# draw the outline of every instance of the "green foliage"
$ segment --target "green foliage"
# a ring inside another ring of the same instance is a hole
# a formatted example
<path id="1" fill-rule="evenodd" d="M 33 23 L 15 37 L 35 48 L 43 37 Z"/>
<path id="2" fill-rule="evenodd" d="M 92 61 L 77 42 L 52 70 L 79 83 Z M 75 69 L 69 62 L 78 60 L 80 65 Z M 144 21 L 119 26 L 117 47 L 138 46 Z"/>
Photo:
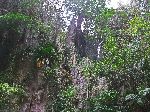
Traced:
<path id="1" fill-rule="evenodd" d="M 112 26 L 108 26 L 102 29 L 104 33 L 104 35 L 106 35 L 104 44 L 103 49 L 103 53 L 104 55 L 102 59 L 92 63 L 95 64 L 89 67 L 90 74 L 94 74 L 100 76 L 105 76 L 107 80 L 109 87 L 110 88 L 116 90 L 120 94 L 118 94 L 116 99 L 114 100 L 117 102 L 121 102 L 122 107 L 123 111 L 127 111 L 132 112 L 144 110 L 147 111 L 145 112 L 149 111 L 147 107 L 149 106 L 149 89 L 143 89 L 139 91 L 136 89 L 138 87 L 142 85 L 145 87 L 149 87 L 149 80 L 150 82 L 149 75 L 150 70 L 149 67 L 149 54 L 150 56 L 149 47 L 149 31 L 150 25 L 149 21 L 146 17 L 147 14 L 145 12 L 144 16 L 133 16 L 133 17 L 129 19 L 128 13 L 122 11 L 114 13 L 118 16 L 117 20 L 122 22 L 124 24 L 120 24 L 116 27 Z M 107 105 L 101 105 L 104 103 L 100 103 L 100 108 L 103 109 L 108 108 L 108 110 L 103 110 L 104 112 L 107 111 L 111 111 Z M 126 95 L 130 92 L 131 93 L 135 93 L 138 91 L 138 93 L 139 94 L 134 94 Z M 126 105 L 122 104 L 125 100 L 127 101 Z M 111 104 L 110 108 L 112 107 L 113 109 L 113 104 Z M 105 101 L 109 103 L 110 102 L 105 99 Z M 118 110 L 112 110 L 112 111 L 116 112 Z M 126 98 L 122 99 L 123 98 L 125 94 Z M 92 104 L 96 104 L 95 102 Z M 95 105 L 92 107 L 96 107 Z"/>
<path id="2" fill-rule="evenodd" d="M 9 83 L 3 83 L 5 84 L 1 83 L 0 84 L 0 89 L 1 93 L 10 95 L 11 94 L 23 94 L 25 92 L 18 86 L 16 86 L 12 87 L 7 84 Z"/>
<path id="3" fill-rule="evenodd" d="M 0 29 L 3 30 L 1 29 L 5 30 L 12 29 L 18 31 L 19 33 L 23 33 L 21 32 L 21 28 L 31 28 L 34 32 L 38 33 L 37 32 L 41 31 L 45 33 L 47 33 L 51 28 L 51 26 L 46 25 L 39 20 L 38 20 L 31 16 L 29 16 L 25 14 L 17 12 L 10 12 L 5 14 L 1 16 L 0 17 L 0 24 L 1 22 Z"/>
<path id="4" fill-rule="evenodd" d="M 115 11 L 112 9 L 104 8 L 100 14 L 95 18 L 96 20 L 96 22 L 102 22 L 104 19 L 105 23 L 106 24 L 111 17 L 115 14 Z"/>
<path id="5" fill-rule="evenodd" d="M 109 90 L 110 91 L 105 90 L 107 91 L 103 91 L 96 96 L 91 98 L 89 101 L 90 101 L 90 105 L 91 107 L 90 112 L 98 112 L 96 111 L 105 112 L 116 112 L 117 110 L 116 106 L 117 104 L 116 105 L 118 95 L 117 91 Z"/>
<path id="6" fill-rule="evenodd" d="M 27 9 L 30 8 L 35 7 L 39 2 L 40 4 L 40 0 L 34 0 L 30 1 L 23 1 L 20 3 L 20 7 Z"/>
<path id="7" fill-rule="evenodd" d="M 50 43 L 47 44 L 45 44 L 38 47 L 40 48 L 37 48 L 36 53 L 36 57 L 39 58 L 47 58 L 48 57 L 55 58 L 56 55 L 57 57 L 56 51 L 56 47 L 54 47 L 54 45 Z"/>
<path id="8" fill-rule="evenodd" d="M 25 95 L 25 91 L 23 90 L 21 86 L 17 85 L 11 86 L 7 83 L 0 83 L 0 109 L 7 109 L 5 108 L 9 105 L 14 105 L 14 107 L 12 108 L 14 108 L 19 105 L 19 98 L 18 100 L 19 96 L 21 96 Z"/>
<path id="9" fill-rule="evenodd" d="M 73 71 L 69 68 L 62 68 L 60 79 L 63 80 L 65 74 L 69 75 L 70 81 L 70 85 L 63 90 L 57 90 L 58 93 L 57 98 L 52 98 L 55 103 L 51 102 L 55 112 L 74 112 L 78 111 L 95 112 L 141 112 L 141 110 L 146 112 L 150 111 L 148 108 L 150 105 L 149 101 L 150 99 L 150 46 L 150 32 L 149 11 L 145 12 L 139 9 L 133 8 L 124 8 L 120 10 L 109 9 L 105 7 L 105 0 L 65 0 L 61 8 L 59 10 L 57 7 L 59 3 L 57 0 L 56 3 L 49 0 L 47 1 L 34 0 L 30 1 L 25 1 L 21 2 L 20 8 L 11 11 L 0 16 L 0 47 L 6 45 L 11 52 L 8 57 L 17 57 L 15 61 L 20 65 L 24 63 L 34 68 L 37 62 L 39 61 L 41 65 L 39 69 L 44 71 L 47 74 L 54 74 L 43 80 L 43 75 L 31 75 L 30 71 L 26 71 L 26 74 L 21 72 L 27 69 L 16 66 L 20 69 L 19 73 L 12 73 L 14 67 L 10 67 L 11 73 L 0 72 L 0 82 L 0 109 L 9 105 L 15 105 L 19 106 L 19 99 L 25 92 L 25 87 L 15 85 L 11 86 L 10 84 L 14 82 L 21 83 L 22 80 L 26 80 L 27 74 L 28 74 L 35 79 L 31 85 L 33 87 L 36 83 L 39 89 L 44 90 L 45 82 L 49 92 L 55 92 L 49 87 L 50 81 L 54 86 L 57 82 L 57 80 L 51 81 L 57 77 L 57 74 L 54 72 L 59 65 L 60 60 L 68 64 L 70 60 L 79 60 L 68 56 L 61 59 L 63 54 L 60 55 L 59 51 L 65 51 L 64 46 L 68 40 L 72 42 L 72 40 L 66 39 L 66 32 L 63 32 L 61 27 L 64 27 L 62 23 L 64 10 L 61 10 L 65 7 L 67 11 L 73 13 L 70 17 L 78 18 L 79 14 L 83 15 L 84 23 L 83 27 L 87 34 L 84 34 L 85 39 L 89 38 L 93 41 L 95 46 L 103 39 L 102 47 L 103 57 L 99 60 L 93 60 L 86 57 L 76 64 L 80 68 Z M 99 90 L 98 78 L 106 77 L 108 90 Z M 34 41 L 34 37 L 37 42 L 35 46 L 31 48 L 30 43 L 26 43 L 26 38 Z M 79 99 L 81 93 L 77 93 L 78 87 L 84 88 L 84 92 Z M 28 63 L 28 59 L 32 59 L 32 55 L 34 58 L 34 64 Z M 72 77 L 69 72 L 76 72 L 77 77 Z M 83 107 L 81 110 L 78 106 L 79 102 L 83 103 Z M 15 81 L 18 74 L 23 76 L 18 77 L 19 81 Z M 20 46 L 19 39 L 23 37 L 21 45 Z M 138 89 L 136 88 L 142 85 L 142 89 Z M 88 80 L 83 80 L 85 75 Z M 42 89 L 38 86 L 42 83 Z M 77 55 L 75 49 L 73 54 Z M 32 71 L 37 70 L 38 72 L 38 67 Z M 55 47 L 57 43 L 59 48 Z M 55 45 L 50 42 L 54 41 Z M 14 60 L 9 60 L 13 63 Z M 76 83 L 72 81 L 77 80 Z M 24 59 L 28 56 L 27 60 Z M 87 95 L 83 96 L 86 92 Z M 92 46 L 86 46 L 87 48 Z M 15 66 L 13 64 L 9 66 Z M 58 88 L 62 86 L 62 83 Z M 16 61 L 18 59 L 19 57 L 19 61 Z M 53 4 L 53 6 L 49 5 Z"/>
<path id="10" fill-rule="evenodd" d="M 145 110 L 145 108 L 148 112 L 149 110 L 150 112 L 150 109 L 149 109 L 147 110 L 147 105 L 148 106 L 149 106 L 150 92 L 150 88 L 147 88 L 139 90 L 137 94 L 129 94 L 125 97 L 125 101 L 128 108 L 128 110 L 133 111 L 138 108 Z"/>
<path id="11" fill-rule="evenodd" d="M 76 109 L 74 103 L 75 103 L 75 99 L 76 91 L 74 87 L 73 86 L 70 86 L 66 87 L 66 89 L 61 91 L 59 95 L 58 96 L 58 100 L 56 101 L 54 105 L 54 109 L 55 111 L 64 112 L 76 112 Z"/>
<path id="12" fill-rule="evenodd" d="M 67 90 L 62 92 L 62 97 L 67 98 L 68 97 L 69 98 L 73 98 L 75 95 L 75 88 L 71 86 L 70 86 L 66 89 Z"/>
<path id="13" fill-rule="evenodd" d="M 4 15 L 0 16 L 0 20 L 1 26 L 0 24 L 0 29 L 15 29 L 17 31 L 18 30 L 18 26 L 22 24 L 27 25 L 28 22 L 32 20 L 31 19 L 30 17 L 20 13 L 14 13 L 10 12 Z"/>
<path id="14" fill-rule="evenodd" d="M 124 32 L 125 28 L 120 31 L 121 34 L 117 36 L 113 35 L 117 32 L 111 30 L 111 34 L 109 30 L 105 30 L 108 37 L 106 39 L 104 46 L 104 57 L 100 62 L 99 60 L 99 64 L 97 62 L 93 69 L 94 71 L 95 67 L 98 71 L 98 69 L 101 71 L 113 71 L 122 72 L 122 70 L 128 71 L 130 69 L 135 67 L 135 65 L 139 65 L 143 60 L 147 60 L 148 58 L 149 53 L 150 53 L 148 49 L 149 49 L 149 39 L 147 38 L 148 34 L 147 32 L 149 28 L 149 23 L 148 21 L 136 16 L 137 17 L 135 17 L 129 21 L 130 27 Z M 135 35 L 136 32 L 138 32 L 138 37 L 137 34 Z M 134 29 L 135 31 L 132 30 Z M 142 64 L 141 66 L 143 66 Z M 99 69 L 98 67 L 99 66 Z"/>
<path id="15" fill-rule="evenodd" d="M 145 35 L 145 33 L 149 31 L 150 27 L 150 22 L 145 20 L 144 17 L 140 17 L 136 16 L 130 20 L 129 23 L 130 26 L 128 30 L 127 29 L 127 33 L 129 31 L 130 34 L 134 36 L 139 35 Z"/>
<path id="16" fill-rule="evenodd" d="M 88 58 L 84 58 L 80 61 L 79 65 L 80 63 L 80 68 L 81 68 L 83 73 L 85 77 L 91 77 L 93 75 L 94 77 L 95 74 L 92 74 L 91 69 L 93 68 L 94 64 L 93 60 L 91 60 Z"/>
<path id="17" fill-rule="evenodd" d="M 16 13 L 18 12 L 14 13 L 10 12 L 11 13 L 8 13 L 4 15 L 0 16 L 0 20 L 3 21 L 7 21 L 9 24 L 9 22 L 13 22 L 26 21 L 30 20 L 30 17 L 20 13 Z"/>
<path id="18" fill-rule="evenodd" d="M 40 46 L 36 49 L 34 55 L 35 53 L 35 59 L 39 59 L 37 58 L 42 59 L 46 59 L 46 57 L 49 61 L 52 66 L 51 66 L 53 69 L 52 65 L 53 66 L 57 65 L 58 63 L 59 58 L 59 54 L 56 47 L 55 48 L 54 44 L 50 43 L 46 43 L 46 44 Z"/>

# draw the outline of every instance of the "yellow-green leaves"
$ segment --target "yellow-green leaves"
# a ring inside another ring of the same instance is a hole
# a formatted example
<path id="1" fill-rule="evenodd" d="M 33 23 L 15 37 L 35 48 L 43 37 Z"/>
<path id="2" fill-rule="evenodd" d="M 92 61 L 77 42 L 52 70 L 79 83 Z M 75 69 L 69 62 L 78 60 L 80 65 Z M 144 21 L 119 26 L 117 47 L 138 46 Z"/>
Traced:
<path id="1" fill-rule="evenodd" d="M 11 94 L 22 93 L 20 94 L 24 93 L 24 90 L 22 89 L 18 86 L 11 86 L 7 83 L 0 83 L 0 93 L 4 94 L 8 94 L 9 95 Z"/>
<path id="2" fill-rule="evenodd" d="M 118 49 L 117 48 L 116 38 L 111 36 L 107 38 L 106 41 L 105 48 L 109 53 L 109 51 L 113 53 L 114 52 Z"/>
<path id="3" fill-rule="evenodd" d="M 147 32 L 148 30 L 149 28 L 150 30 L 150 22 L 146 21 L 143 17 L 136 16 L 130 20 L 129 23 L 130 26 L 128 30 L 129 31 L 131 35 L 135 36 L 136 35 L 140 35 Z"/>

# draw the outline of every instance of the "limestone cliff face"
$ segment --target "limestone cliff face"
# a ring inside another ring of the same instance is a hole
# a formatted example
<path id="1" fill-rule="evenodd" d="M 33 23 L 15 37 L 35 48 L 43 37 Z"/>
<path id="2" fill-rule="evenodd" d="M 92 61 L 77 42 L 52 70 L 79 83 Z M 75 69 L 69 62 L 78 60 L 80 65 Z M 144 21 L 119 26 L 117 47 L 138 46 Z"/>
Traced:
<path id="1" fill-rule="evenodd" d="M 98 39 L 94 38 L 96 39 L 90 39 L 87 34 L 86 34 L 84 30 L 82 31 L 81 27 L 84 20 L 84 18 L 83 14 L 79 14 L 77 19 L 73 18 L 71 22 L 70 21 L 70 25 L 68 31 L 67 39 L 66 44 L 67 42 L 67 48 L 69 49 L 73 49 L 73 53 L 74 51 L 79 58 L 88 57 L 88 58 L 96 60 L 102 58 L 102 46 L 103 42 Z M 75 48 L 72 47 L 75 46 Z"/>

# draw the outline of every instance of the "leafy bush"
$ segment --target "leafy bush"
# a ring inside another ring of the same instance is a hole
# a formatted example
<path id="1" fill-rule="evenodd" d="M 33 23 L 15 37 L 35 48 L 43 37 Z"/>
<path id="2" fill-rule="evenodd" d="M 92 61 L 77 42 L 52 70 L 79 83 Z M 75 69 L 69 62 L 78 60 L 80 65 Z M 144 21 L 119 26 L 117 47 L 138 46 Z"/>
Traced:
<path id="1" fill-rule="evenodd" d="M 116 102 L 117 102 L 118 93 L 116 91 L 110 90 L 107 90 L 103 91 L 96 96 L 89 99 L 90 112 L 99 112 L 97 111 L 104 112 L 115 112 L 117 111 L 117 107 L 115 106 L 117 106 Z"/>
<path id="2" fill-rule="evenodd" d="M 25 95 L 25 91 L 21 88 L 23 87 L 17 85 L 11 86 L 7 83 L 0 83 L 0 97 L 1 95 L 0 100 L 0 109 L 5 109 L 7 108 L 5 107 L 9 107 L 7 109 L 10 109 L 9 108 L 10 105 L 14 105 L 12 109 L 12 110 L 18 108 L 20 106 L 19 101 L 19 97 L 17 96 L 21 96 Z"/>
<path id="3" fill-rule="evenodd" d="M 73 86 L 70 86 L 66 87 L 66 89 L 61 91 L 59 95 L 58 94 L 58 98 L 54 104 L 54 110 L 57 112 L 76 112 L 76 109 L 74 103 L 75 103 L 75 99 L 76 91 L 74 87 Z"/>
<path id="4" fill-rule="evenodd" d="M 46 44 L 41 45 L 35 50 L 34 54 L 35 62 L 38 58 L 38 60 L 43 60 L 46 62 L 43 64 L 47 64 L 47 67 L 50 67 L 52 69 L 57 67 L 58 66 L 59 58 L 59 54 L 56 47 L 55 48 L 54 44 L 50 43 L 46 43 Z"/>
<path id="5" fill-rule="evenodd" d="M 137 94 L 128 94 L 125 98 L 126 105 L 129 111 L 130 109 L 131 112 L 137 110 L 135 109 L 144 110 L 147 112 L 150 111 L 150 109 L 146 108 L 150 106 L 150 100 L 149 102 L 150 98 L 150 88 L 144 88 L 146 89 L 139 90 Z"/>

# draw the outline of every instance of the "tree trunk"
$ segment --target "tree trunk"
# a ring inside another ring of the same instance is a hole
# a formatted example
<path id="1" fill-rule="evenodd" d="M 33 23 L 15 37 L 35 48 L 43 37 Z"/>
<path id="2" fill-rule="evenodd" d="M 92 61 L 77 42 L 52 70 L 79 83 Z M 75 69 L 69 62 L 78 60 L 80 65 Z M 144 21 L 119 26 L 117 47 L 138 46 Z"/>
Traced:
<path id="1" fill-rule="evenodd" d="M 83 23 L 83 14 L 79 14 L 77 22 L 76 32 L 75 41 L 75 46 L 77 50 L 78 55 L 79 53 L 79 57 L 83 58 L 81 57 L 86 57 L 86 53 L 85 49 L 86 47 L 86 43 L 85 39 L 84 34 L 81 29 L 82 21 Z"/>
<path id="2" fill-rule="evenodd" d="M 34 79 L 29 84 L 27 88 L 28 93 L 26 97 L 24 99 L 22 106 L 20 110 L 20 112 L 45 112 L 46 110 L 47 97 L 48 89 L 48 83 L 43 80 L 44 76 L 44 72 L 43 74 L 41 70 L 38 70 L 36 74 L 34 75 Z"/>

